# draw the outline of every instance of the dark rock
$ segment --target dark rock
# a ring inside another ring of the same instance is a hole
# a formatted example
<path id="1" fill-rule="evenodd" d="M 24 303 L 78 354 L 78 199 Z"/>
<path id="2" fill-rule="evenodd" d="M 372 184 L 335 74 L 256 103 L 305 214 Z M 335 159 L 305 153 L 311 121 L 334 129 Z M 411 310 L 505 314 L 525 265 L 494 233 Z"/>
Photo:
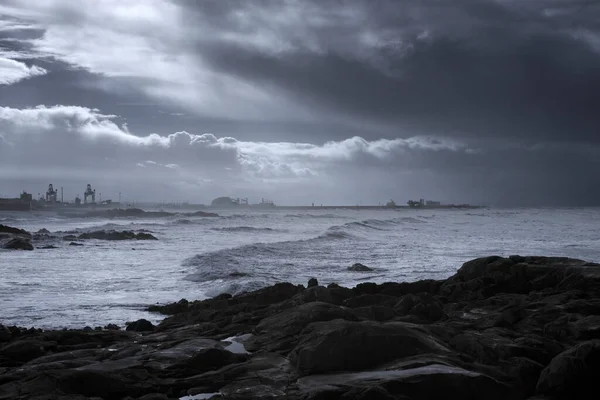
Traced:
<path id="1" fill-rule="evenodd" d="M 386 295 L 378 294 L 363 294 L 355 297 L 352 297 L 344 301 L 344 305 L 351 308 L 363 307 L 368 306 L 377 305 L 392 306 L 399 300 L 395 297 Z"/>
<path id="2" fill-rule="evenodd" d="M 78 394 L 90 397 L 95 396 L 106 399 L 119 399 L 129 396 L 136 398 L 150 389 L 144 381 L 148 374 L 138 370 L 129 370 L 125 375 L 123 370 L 117 371 L 113 371 L 86 369 L 73 369 L 71 370 L 62 370 L 56 377 L 57 381 L 56 386 L 63 392 L 69 394 Z"/>
<path id="3" fill-rule="evenodd" d="M 379 322 L 387 321 L 393 319 L 397 315 L 393 308 L 377 305 L 372 305 L 370 306 L 366 306 L 353 309 L 354 314 L 361 318 L 374 321 L 381 321 Z"/>
<path id="4" fill-rule="evenodd" d="M 52 245 L 46 245 L 44 246 L 38 248 L 40 249 L 56 249 L 59 247 Z"/>
<path id="5" fill-rule="evenodd" d="M 221 348 L 214 347 L 212 348 L 207 348 L 190 355 L 188 358 L 184 358 L 174 364 L 170 369 L 178 371 L 176 375 L 179 376 L 191 376 L 200 373 L 212 370 L 216 370 L 224 366 L 245 361 L 248 356 L 241 354 L 235 354 Z"/>
<path id="6" fill-rule="evenodd" d="M 259 306 L 275 304 L 289 299 L 295 295 L 305 290 L 301 285 L 297 286 L 290 283 L 282 282 L 284 283 L 276 283 L 275 285 L 268 287 L 249 293 L 245 293 L 234 297 L 233 299 L 237 303 L 244 303 L 255 304 Z"/>
<path id="7" fill-rule="evenodd" d="M 0 325 L 0 342 L 5 342 L 9 341 L 12 337 L 12 333 L 10 329 L 7 327 L 1 324 Z"/>
<path id="8" fill-rule="evenodd" d="M 28 250 L 30 251 L 34 249 L 33 245 L 30 243 L 29 239 L 21 238 L 16 238 L 10 239 L 7 243 L 3 244 L 5 249 L 20 250 Z"/>
<path id="9" fill-rule="evenodd" d="M 555 398 L 584 399 L 593 398 L 589 396 L 593 393 L 597 393 L 600 388 L 599 372 L 600 370 L 600 341 L 595 340 L 581 343 L 569 349 L 555 357 L 552 361 L 541 373 L 537 386 L 537 393 Z"/>
<path id="10" fill-rule="evenodd" d="M 288 351 L 295 347 L 299 339 L 298 335 L 307 325 L 313 322 L 328 321 L 336 319 L 343 319 L 353 321 L 357 320 L 356 316 L 348 310 L 342 308 L 331 304 L 320 302 L 311 302 L 292 308 L 286 310 L 280 313 L 261 320 L 254 330 L 255 336 L 248 340 L 246 345 L 249 351 L 263 349 L 270 351 Z"/>
<path id="11" fill-rule="evenodd" d="M 437 321 L 446 317 L 442 307 L 443 307 L 441 303 L 428 293 L 421 293 L 416 295 L 412 294 L 408 294 L 402 297 L 402 299 L 393 307 L 399 315 L 413 315 L 419 318 L 423 321 Z"/>
<path id="12" fill-rule="evenodd" d="M 316 278 L 310 278 L 308 282 L 308 288 L 319 286 L 318 281 Z"/>
<path id="13" fill-rule="evenodd" d="M 361 283 L 356 286 L 353 290 L 356 294 L 374 294 L 378 293 L 379 289 L 380 289 L 378 285 L 374 283 L 368 282 L 364 283 Z"/>
<path id="14" fill-rule="evenodd" d="M 32 235 L 28 232 L 22 229 L 12 227 L 1 224 L 0 225 L 0 233 L 5 233 L 15 235 L 26 236 L 30 236 Z"/>
<path id="15" fill-rule="evenodd" d="M 117 331 L 121 329 L 118 325 L 113 324 L 109 324 L 104 327 L 105 330 Z"/>
<path id="16" fill-rule="evenodd" d="M 43 228 L 39 230 L 35 233 L 40 234 L 50 234 L 51 232 L 45 228 Z"/>
<path id="17" fill-rule="evenodd" d="M 406 283 L 363 283 L 350 290 L 334 284 L 306 287 L 285 282 L 234 296 L 223 294 L 207 300 L 153 306 L 148 309 L 170 314 L 155 330 L 149 321 L 137 321 L 121 332 L 115 324 L 101 329 L 47 331 L 14 327 L 0 327 L 0 399 L 47 399 L 82 400 L 87 398 L 122 399 L 174 399 L 205 393 L 219 393 L 223 399 L 282 398 L 293 400 L 348 399 L 525 399 L 535 395 L 535 399 L 583 398 L 588 391 L 595 395 L 599 367 L 600 265 L 571 259 L 515 256 L 478 259 L 465 264 L 454 276 L 444 281 L 428 280 Z"/>
<path id="18" fill-rule="evenodd" d="M 147 394 L 143 396 L 138 398 L 137 400 L 169 400 L 169 398 L 166 394 L 156 393 L 150 393 L 152 394 Z"/>
<path id="19" fill-rule="evenodd" d="M 126 331 L 147 332 L 153 331 L 155 328 L 153 324 L 149 321 L 145 319 L 141 319 L 127 325 L 126 330 Z"/>
<path id="20" fill-rule="evenodd" d="M 155 312 L 159 312 L 163 314 L 169 315 L 173 315 L 179 313 L 185 312 L 188 309 L 189 303 L 186 299 L 182 299 L 176 303 L 173 303 L 165 305 L 153 305 L 148 307 L 148 311 Z"/>
<path id="21" fill-rule="evenodd" d="M 366 272 L 373 271 L 373 269 L 367 266 L 360 263 L 356 263 L 349 267 L 348 266 L 348 271 L 357 272 Z"/>
<path id="22" fill-rule="evenodd" d="M 46 354 L 46 352 L 56 346 L 56 343 L 37 340 L 20 340 L 18 341 L 11 342 L 0 349 L 0 356 L 8 359 L 17 363 L 29 361 L 42 356 Z"/>
<path id="23" fill-rule="evenodd" d="M 600 339 L 600 315 L 589 315 L 571 324 L 571 330 L 577 339 L 584 340 Z"/>
<path id="24" fill-rule="evenodd" d="M 522 394 L 497 380 L 483 374 L 451 366 L 429 362 L 421 366 L 399 369 L 305 376 L 299 379 L 296 384 L 297 392 L 296 398 L 346 399 L 381 399 L 414 400 L 480 399 L 503 400 L 523 398 Z M 365 397 L 366 393 L 374 397 Z"/>
<path id="25" fill-rule="evenodd" d="M 84 246 L 84 244 L 75 242 L 72 242 L 68 245 L 73 246 Z"/>
<path id="26" fill-rule="evenodd" d="M 327 321 L 310 324 L 302 333 L 302 339 L 290 354 L 290 360 L 303 374 L 325 373 L 342 370 L 353 371 L 370 368 L 400 358 L 426 353 L 438 353 L 445 350 L 441 345 L 427 333 L 412 325 L 401 323 L 388 323 L 382 324 L 370 322 L 354 322 L 342 320 Z"/>
<path id="27" fill-rule="evenodd" d="M 126 240 L 158 240 L 156 237 L 149 233 L 143 232 L 124 231 L 104 230 L 96 231 L 83 233 L 78 236 L 74 236 L 70 235 L 63 238 L 66 240 L 86 240 L 90 239 L 105 240 L 117 241 Z"/>

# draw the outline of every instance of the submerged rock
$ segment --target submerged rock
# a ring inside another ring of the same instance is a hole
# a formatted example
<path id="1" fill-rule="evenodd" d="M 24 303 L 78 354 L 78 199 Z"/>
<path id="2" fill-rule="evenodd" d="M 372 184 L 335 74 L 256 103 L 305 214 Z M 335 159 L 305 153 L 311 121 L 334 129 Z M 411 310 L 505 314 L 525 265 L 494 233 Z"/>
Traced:
<path id="1" fill-rule="evenodd" d="M 373 271 L 373 269 L 363 264 L 359 263 L 356 263 L 349 267 L 348 266 L 348 271 L 357 272 L 368 272 Z"/>
<path id="2" fill-rule="evenodd" d="M 73 235 L 68 235 L 63 238 L 65 240 L 86 240 L 90 239 L 105 240 L 113 240 L 117 241 L 122 240 L 158 240 L 156 237 L 149 233 L 143 232 L 124 231 L 104 230 L 96 231 L 83 233 L 77 236 Z"/>

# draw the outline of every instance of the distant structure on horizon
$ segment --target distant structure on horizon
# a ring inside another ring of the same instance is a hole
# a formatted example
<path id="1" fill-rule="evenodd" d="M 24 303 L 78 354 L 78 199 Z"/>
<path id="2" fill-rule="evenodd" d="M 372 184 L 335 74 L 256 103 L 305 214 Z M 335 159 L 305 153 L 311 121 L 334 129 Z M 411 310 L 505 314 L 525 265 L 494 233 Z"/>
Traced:
<path id="1" fill-rule="evenodd" d="M 442 205 L 440 201 L 437 201 L 421 199 L 417 201 L 415 200 L 409 200 L 406 204 L 410 207 L 439 207 Z"/>
<path id="2" fill-rule="evenodd" d="M 49 184 L 48 189 L 46 193 L 46 197 L 45 198 L 46 202 L 55 203 L 56 204 L 58 191 L 53 188 L 53 184 Z"/>
<path id="3" fill-rule="evenodd" d="M 231 207 L 246 206 L 253 207 L 266 208 L 275 207 L 274 202 L 266 199 L 262 198 L 260 203 L 250 205 L 247 198 L 233 198 L 224 196 L 213 199 L 211 203 L 211 207 Z"/>
<path id="4" fill-rule="evenodd" d="M 91 197 L 92 201 L 92 203 L 95 203 L 95 196 L 96 190 L 94 189 L 92 189 L 91 184 L 87 184 L 86 190 L 84 193 L 84 204 L 88 204 L 88 197 Z"/>

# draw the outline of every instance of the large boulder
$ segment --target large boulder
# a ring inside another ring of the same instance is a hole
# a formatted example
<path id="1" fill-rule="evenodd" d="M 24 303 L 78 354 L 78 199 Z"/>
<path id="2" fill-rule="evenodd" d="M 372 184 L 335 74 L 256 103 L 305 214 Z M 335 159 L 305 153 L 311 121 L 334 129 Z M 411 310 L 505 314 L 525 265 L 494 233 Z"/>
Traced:
<path id="1" fill-rule="evenodd" d="M 10 342 L 0 349 L 0 359 L 5 358 L 8 363 L 12 363 L 17 365 L 20 363 L 29 361 L 42 356 L 48 351 L 56 347 L 57 343 L 31 339 L 27 339 L 23 340 L 19 340 Z"/>
<path id="2" fill-rule="evenodd" d="M 470 399 L 475 400 L 505 400 L 522 398 L 521 393 L 486 375 L 449 365 L 434 363 L 427 363 L 421 366 L 416 366 L 404 369 L 394 369 L 335 374 L 313 375 L 300 378 L 291 388 L 298 398 L 315 399 L 371 400 L 369 399 L 424 400 Z"/>
<path id="3" fill-rule="evenodd" d="M 444 282 L 441 288 L 441 294 L 452 300 L 470 300 L 489 297 L 499 293 L 517 293 L 526 294 L 533 290 L 540 290 L 554 287 L 569 277 L 581 278 L 587 276 L 600 277 L 600 265 L 579 260 L 561 257 L 530 257 L 512 256 L 508 258 L 493 256 L 473 260 L 463 264 L 456 274 Z"/>
<path id="4" fill-rule="evenodd" d="M 594 340 L 581 343 L 557 355 L 551 362 L 542 372 L 538 380 L 537 389 L 537 393 L 554 398 L 588 399 L 592 393 L 597 394 L 600 390 L 600 340 Z"/>
<path id="5" fill-rule="evenodd" d="M 145 332 L 150 332 L 154 330 L 155 326 L 149 321 L 145 319 L 141 319 L 127 325 L 126 330 L 126 331 Z"/>
<path id="6" fill-rule="evenodd" d="M 246 348 L 251 351 L 255 350 L 276 351 L 289 351 L 296 345 L 299 339 L 299 334 L 309 323 L 340 319 L 352 321 L 356 321 L 357 317 L 347 309 L 327 303 L 321 302 L 310 302 L 299 306 L 287 309 L 282 312 L 266 318 L 261 321 L 256 327 L 254 333 L 256 334 L 246 342 Z"/>
<path id="7" fill-rule="evenodd" d="M 290 360 L 303 374 L 325 373 L 344 370 L 353 371 L 369 368 L 400 358 L 425 353 L 443 353 L 449 351 L 433 338 L 424 330 L 415 325 L 397 322 L 383 324 L 369 321 L 356 322 L 343 320 L 336 320 L 327 322 L 319 322 L 311 324 L 302 332 L 302 339 L 290 354 Z"/>

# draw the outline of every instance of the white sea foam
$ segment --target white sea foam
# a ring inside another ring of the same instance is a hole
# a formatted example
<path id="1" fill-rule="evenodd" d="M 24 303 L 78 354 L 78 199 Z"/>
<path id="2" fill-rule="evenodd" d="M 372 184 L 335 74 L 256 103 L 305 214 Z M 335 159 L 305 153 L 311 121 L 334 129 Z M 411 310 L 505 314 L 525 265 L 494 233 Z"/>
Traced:
<path id="1" fill-rule="evenodd" d="M 283 281 L 305 284 L 310 277 L 315 277 L 323 284 L 335 282 L 349 287 L 368 280 L 378 282 L 412 280 L 427 278 L 442 279 L 453 274 L 462 263 L 475 257 L 493 254 L 551 255 L 572 257 L 600 262 L 600 209 L 582 209 L 375 210 L 367 211 L 346 210 L 274 211 L 221 211 L 222 218 L 185 218 L 191 222 L 178 222 L 179 217 L 168 219 L 121 219 L 117 222 L 105 219 L 83 218 L 64 218 L 40 214 L 0 214 L 0 222 L 35 232 L 44 227 L 58 236 L 57 232 L 80 232 L 102 229 L 133 230 L 152 230 L 160 240 L 156 241 L 115 242 L 87 241 L 83 247 L 73 247 L 58 237 L 55 241 L 56 249 L 31 251 L 0 251 L 0 303 L 3 307 L 0 323 L 49 328 L 95 326 L 146 318 L 156 323 L 162 316 L 144 312 L 145 305 L 213 296 L 223 292 L 235 294 Z M 357 261 L 371 267 L 375 272 L 360 274 L 350 272 L 346 269 Z"/>

